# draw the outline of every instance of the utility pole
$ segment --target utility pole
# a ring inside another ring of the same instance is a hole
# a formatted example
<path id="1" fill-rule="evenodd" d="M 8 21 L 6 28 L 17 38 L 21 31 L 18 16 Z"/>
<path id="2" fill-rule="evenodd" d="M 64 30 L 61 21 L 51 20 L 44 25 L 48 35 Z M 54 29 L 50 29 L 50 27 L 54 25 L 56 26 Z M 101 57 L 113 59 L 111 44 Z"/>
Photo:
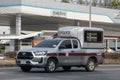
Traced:
<path id="1" fill-rule="evenodd" d="M 91 28 L 92 23 L 91 16 L 91 12 L 92 4 L 92 0 L 90 0 L 89 7 L 89 27 Z"/>

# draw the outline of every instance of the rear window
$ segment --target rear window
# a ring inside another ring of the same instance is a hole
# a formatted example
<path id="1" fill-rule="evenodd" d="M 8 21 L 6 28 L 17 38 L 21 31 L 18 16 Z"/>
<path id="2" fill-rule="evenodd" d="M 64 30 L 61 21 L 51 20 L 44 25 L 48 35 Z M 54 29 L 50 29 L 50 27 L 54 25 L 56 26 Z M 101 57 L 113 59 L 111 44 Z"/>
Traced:
<path id="1" fill-rule="evenodd" d="M 78 41 L 76 40 L 72 40 L 73 42 L 73 48 L 78 48 Z"/>
<path id="2" fill-rule="evenodd" d="M 84 36 L 84 41 L 87 42 L 97 42 L 95 43 L 99 42 L 97 43 L 103 42 L 103 32 L 101 31 L 85 31 Z"/>

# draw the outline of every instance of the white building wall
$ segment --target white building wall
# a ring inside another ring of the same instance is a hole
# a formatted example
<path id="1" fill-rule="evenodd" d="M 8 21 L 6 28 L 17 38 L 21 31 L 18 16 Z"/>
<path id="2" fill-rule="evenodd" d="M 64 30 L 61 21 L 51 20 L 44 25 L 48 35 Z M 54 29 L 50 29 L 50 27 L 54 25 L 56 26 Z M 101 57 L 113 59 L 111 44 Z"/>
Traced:
<path id="1" fill-rule="evenodd" d="M 10 34 L 10 27 L 8 26 L 0 26 L 0 35 Z"/>

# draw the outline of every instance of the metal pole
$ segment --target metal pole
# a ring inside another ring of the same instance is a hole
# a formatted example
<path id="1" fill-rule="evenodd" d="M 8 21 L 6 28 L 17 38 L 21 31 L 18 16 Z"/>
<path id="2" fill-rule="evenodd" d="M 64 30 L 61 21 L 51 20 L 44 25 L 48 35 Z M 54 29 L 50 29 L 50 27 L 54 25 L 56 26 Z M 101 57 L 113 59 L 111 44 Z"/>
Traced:
<path id="1" fill-rule="evenodd" d="M 89 26 L 91 29 L 92 22 L 91 17 L 91 13 L 92 1 L 90 0 L 89 7 Z"/>
<path id="2" fill-rule="evenodd" d="M 116 38 L 115 45 L 115 49 L 117 52 L 117 46 L 118 48 L 117 43 L 118 42 Z"/>
<path id="3" fill-rule="evenodd" d="M 107 45 L 107 51 L 109 48 L 109 40 L 108 38 Z"/>
<path id="4" fill-rule="evenodd" d="M 80 22 L 78 20 L 77 22 L 77 26 L 80 26 Z"/>

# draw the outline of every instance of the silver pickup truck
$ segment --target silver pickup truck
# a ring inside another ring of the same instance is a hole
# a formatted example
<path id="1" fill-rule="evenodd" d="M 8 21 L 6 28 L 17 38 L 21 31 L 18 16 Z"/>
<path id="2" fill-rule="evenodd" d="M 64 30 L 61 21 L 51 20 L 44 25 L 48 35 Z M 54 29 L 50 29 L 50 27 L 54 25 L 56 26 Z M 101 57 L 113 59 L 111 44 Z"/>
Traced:
<path id="1" fill-rule="evenodd" d="M 65 35 L 64 37 L 61 37 L 52 39 L 48 39 L 41 42 L 32 48 L 31 49 L 27 49 L 18 51 L 17 55 L 16 60 L 17 65 L 20 66 L 21 70 L 25 72 L 29 72 L 32 68 L 44 68 L 46 72 L 53 72 L 55 71 L 57 67 L 62 67 L 65 71 L 69 71 L 71 68 L 72 67 L 85 67 L 86 71 L 94 71 L 96 66 L 99 64 L 102 64 L 104 59 L 103 46 L 100 44 L 103 44 L 103 34 L 101 30 L 99 31 L 95 31 L 91 29 L 91 30 L 85 30 L 83 33 L 84 33 L 84 41 L 80 40 L 81 39 L 73 36 L 71 37 L 66 37 L 66 35 L 66 33 L 61 32 L 59 33 Z M 92 30 L 93 35 L 93 41 L 92 40 L 87 42 L 85 39 L 89 39 L 87 38 L 92 37 L 92 35 L 90 36 L 85 33 L 85 31 L 88 33 L 91 33 Z M 69 30 L 66 32 L 72 35 L 71 32 L 68 32 Z M 88 42 L 88 45 L 92 45 L 90 46 L 86 46 L 87 44 Z M 94 39 L 97 38 L 98 38 L 97 41 L 95 40 Z M 96 34 L 100 37 L 95 36 Z M 74 26 L 73 28 L 70 29 L 74 29 Z M 95 42 L 95 44 L 92 43 Z M 62 31 L 61 29 L 60 31 Z"/>

